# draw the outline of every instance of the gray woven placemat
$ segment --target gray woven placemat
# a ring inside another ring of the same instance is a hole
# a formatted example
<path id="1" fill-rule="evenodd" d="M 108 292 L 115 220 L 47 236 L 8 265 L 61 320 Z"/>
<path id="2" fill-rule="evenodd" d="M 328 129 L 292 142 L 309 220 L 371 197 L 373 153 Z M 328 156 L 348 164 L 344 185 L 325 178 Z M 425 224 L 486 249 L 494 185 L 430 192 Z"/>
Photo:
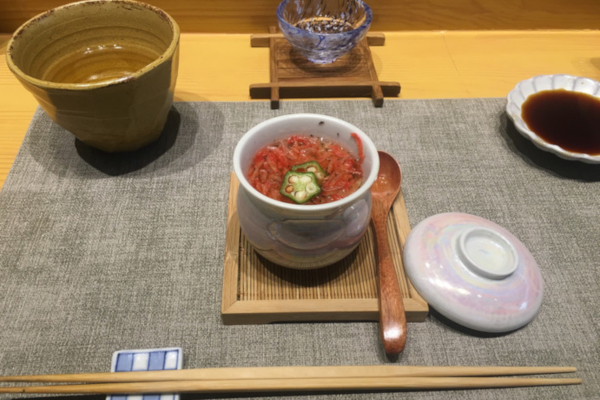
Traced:
<path id="1" fill-rule="evenodd" d="M 476 214 L 506 227 L 528 246 L 540 265 L 545 283 L 545 298 L 540 314 L 529 326 L 507 335 L 483 338 L 460 330 L 433 314 L 423 323 L 410 323 L 408 345 L 396 363 L 410 365 L 577 365 L 582 386 L 406 393 L 338 394 L 332 398 L 349 399 L 369 398 L 454 399 L 593 399 L 600 393 L 600 301 L 598 253 L 600 234 L 600 167 L 562 160 L 539 150 L 518 135 L 505 116 L 503 99 L 463 99 L 459 100 L 387 101 L 382 109 L 373 108 L 369 101 L 283 102 L 281 110 L 271 111 L 266 102 L 210 103 L 175 103 L 167 130 L 159 142 L 131 155 L 107 155 L 83 146 L 38 110 L 0 196 L 0 374 L 108 371 L 113 350 L 178 346 L 184 348 L 184 367 L 380 364 L 387 362 L 380 348 L 377 323 L 307 323 L 252 326 L 223 326 L 220 320 L 221 285 L 225 240 L 228 184 L 235 144 L 247 129 L 272 116 L 300 112 L 322 113 L 345 119 L 366 131 L 380 149 L 390 152 L 401 162 L 404 176 L 403 189 L 412 226 L 432 214 L 452 211 Z M 322 398 L 323 394 L 308 394 L 299 399 Z"/>

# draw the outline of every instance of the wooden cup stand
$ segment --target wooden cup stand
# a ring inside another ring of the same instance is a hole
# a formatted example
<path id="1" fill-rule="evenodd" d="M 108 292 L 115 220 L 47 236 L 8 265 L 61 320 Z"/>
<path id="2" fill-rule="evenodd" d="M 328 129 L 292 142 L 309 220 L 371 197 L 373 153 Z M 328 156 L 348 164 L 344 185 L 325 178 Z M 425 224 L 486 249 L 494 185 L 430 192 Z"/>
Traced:
<path id="1" fill-rule="evenodd" d="M 383 46 L 385 42 L 385 37 L 383 33 L 369 33 L 354 49 L 331 64 L 314 64 L 294 50 L 282 34 L 276 32 L 276 28 L 271 26 L 269 34 L 252 34 L 251 39 L 251 47 L 270 47 L 270 83 L 250 84 L 250 98 L 255 99 L 271 99 L 271 109 L 278 109 L 280 98 L 323 98 L 346 97 L 371 97 L 375 107 L 382 107 L 385 96 L 398 96 L 401 88 L 399 82 L 384 82 L 379 80 L 373 63 L 370 46 Z"/>

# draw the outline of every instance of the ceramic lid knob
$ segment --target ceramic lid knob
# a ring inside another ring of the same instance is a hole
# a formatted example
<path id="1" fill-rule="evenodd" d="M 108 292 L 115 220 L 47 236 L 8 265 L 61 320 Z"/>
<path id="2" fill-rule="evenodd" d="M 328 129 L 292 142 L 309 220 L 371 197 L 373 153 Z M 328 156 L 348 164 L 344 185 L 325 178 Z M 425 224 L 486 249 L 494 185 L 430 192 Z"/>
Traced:
<path id="1" fill-rule="evenodd" d="M 466 229 L 459 235 L 458 240 L 457 253 L 462 262 L 474 273 L 482 277 L 499 280 L 507 277 L 514 273 L 518 265 L 518 254 L 510 242 L 501 234 L 493 230 L 481 227 L 472 228 Z"/>

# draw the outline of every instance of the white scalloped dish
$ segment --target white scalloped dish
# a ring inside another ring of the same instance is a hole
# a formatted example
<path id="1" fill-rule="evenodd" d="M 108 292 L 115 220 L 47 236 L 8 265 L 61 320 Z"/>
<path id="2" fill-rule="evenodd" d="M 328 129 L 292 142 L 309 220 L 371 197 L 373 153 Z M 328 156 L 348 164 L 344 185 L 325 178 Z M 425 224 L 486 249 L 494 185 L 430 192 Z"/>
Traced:
<path id="1" fill-rule="evenodd" d="M 579 77 L 563 74 L 557 74 L 555 75 L 544 75 L 536 76 L 518 83 L 514 89 L 510 91 L 507 97 L 507 103 L 506 110 L 508 115 L 514 123 L 516 129 L 525 137 L 533 142 L 536 146 L 542 150 L 550 152 L 562 158 L 570 160 L 576 160 L 587 163 L 594 164 L 600 163 L 600 155 L 592 155 L 584 153 L 569 151 L 555 144 L 547 142 L 530 129 L 522 118 L 521 108 L 526 99 L 531 95 L 542 91 L 562 89 L 569 91 L 585 93 L 600 99 L 600 83 L 589 78 Z"/>

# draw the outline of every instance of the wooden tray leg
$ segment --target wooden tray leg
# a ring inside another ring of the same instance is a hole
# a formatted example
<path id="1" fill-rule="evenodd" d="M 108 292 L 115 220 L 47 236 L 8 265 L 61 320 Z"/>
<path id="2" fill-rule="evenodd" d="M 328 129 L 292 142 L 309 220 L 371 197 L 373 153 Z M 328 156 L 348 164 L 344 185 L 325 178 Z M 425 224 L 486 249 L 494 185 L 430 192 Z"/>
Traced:
<path id="1" fill-rule="evenodd" d="M 270 79 L 271 83 L 277 83 L 278 81 L 276 50 L 276 38 L 272 37 L 269 39 L 270 55 Z M 279 109 L 279 99 L 280 101 L 279 87 L 274 85 L 271 89 L 271 109 Z M 269 29 L 272 34 L 278 33 L 276 27 L 272 26 Z"/>
<path id="2" fill-rule="evenodd" d="M 366 59 L 371 80 L 371 81 L 375 82 L 379 82 L 376 70 L 373 63 L 371 50 L 367 40 L 363 40 L 361 43 L 364 49 L 364 53 L 362 53 L 367 55 Z M 384 97 L 381 85 L 377 84 L 373 84 L 372 88 L 372 96 L 373 102 L 375 107 L 383 107 Z"/>

